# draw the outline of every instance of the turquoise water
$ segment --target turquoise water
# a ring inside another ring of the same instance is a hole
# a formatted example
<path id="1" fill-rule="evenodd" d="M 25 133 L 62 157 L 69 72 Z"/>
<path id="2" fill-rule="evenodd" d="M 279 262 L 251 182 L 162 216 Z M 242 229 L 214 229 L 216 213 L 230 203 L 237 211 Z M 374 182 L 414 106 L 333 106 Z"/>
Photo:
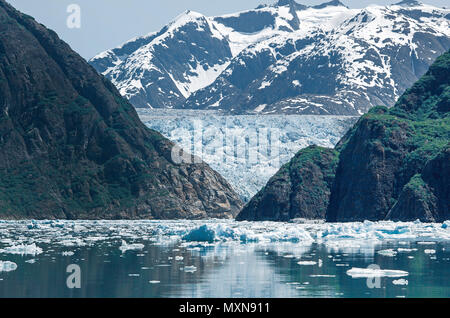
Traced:
<path id="1" fill-rule="evenodd" d="M 212 221 L 202 231 L 202 222 L 118 222 L 46 223 L 14 222 L 0 223 L 0 261 L 8 261 L 17 264 L 16 270 L 0 272 L 0 297 L 393 297 L 450 297 L 450 242 L 446 238 L 448 229 L 438 224 L 431 226 L 423 224 L 398 225 L 393 223 L 373 224 L 369 226 L 353 225 L 336 226 L 344 233 L 340 238 L 336 237 L 329 241 L 317 238 L 331 235 L 330 225 L 306 225 L 266 223 L 246 223 L 224 222 L 219 227 Z M 347 272 L 353 268 L 365 269 L 376 264 L 379 268 L 406 272 L 406 276 L 372 278 L 350 276 Z M 80 266 L 81 289 L 67 288 L 67 267 L 70 263 Z M 357 238 L 369 227 L 363 237 L 377 236 L 380 229 L 390 237 L 376 241 Z M 210 235 L 204 242 L 187 241 L 186 234 L 196 233 L 196 240 L 201 238 L 201 233 Z M 305 233 L 309 233 L 313 241 L 308 240 Z M 279 236 L 288 231 L 290 236 Z M 295 234 L 298 228 L 305 230 Z"/>

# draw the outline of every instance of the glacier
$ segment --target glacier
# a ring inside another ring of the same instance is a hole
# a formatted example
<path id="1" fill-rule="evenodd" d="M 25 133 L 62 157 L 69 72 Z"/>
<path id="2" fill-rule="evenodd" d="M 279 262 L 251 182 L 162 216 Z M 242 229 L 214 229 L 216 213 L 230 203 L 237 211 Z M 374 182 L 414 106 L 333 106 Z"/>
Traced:
<path id="1" fill-rule="evenodd" d="M 223 176 L 231 185 L 245 202 L 249 201 L 259 190 L 263 188 L 270 178 L 301 149 L 311 145 L 317 145 L 325 147 L 333 147 L 353 124 L 357 121 L 358 117 L 339 116 L 277 115 L 240 115 L 232 116 L 213 111 L 175 110 L 156 110 L 138 109 L 138 113 L 141 119 L 148 127 L 157 131 L 180 146 L 184 150 L 200 158 Z"/>

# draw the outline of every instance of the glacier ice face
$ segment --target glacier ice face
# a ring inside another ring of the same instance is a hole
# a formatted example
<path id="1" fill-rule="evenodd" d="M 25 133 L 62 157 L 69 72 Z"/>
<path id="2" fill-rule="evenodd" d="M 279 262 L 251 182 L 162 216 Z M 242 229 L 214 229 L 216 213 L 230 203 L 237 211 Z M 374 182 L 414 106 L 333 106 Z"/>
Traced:
<path id="1" fill-rule="evenodd" d="M 137 110 L 141 120 L 149 127 L 159 132 L 177 144 L 184 150 L 191 153 L 200 158 L 221 174 L 234 188 L 244 201 L 249 201 L 267 182 L 271 177 L 301 149 L 314 144 L 325 147 L 333 147 L 345 133 L 356 121 L 358 117 L 334 116 L 308 116 L 292 115 L 288 116 L 280 115 L 253 116 L 249 115 L 237 116 L 225 116 L 213 111 Z"/>

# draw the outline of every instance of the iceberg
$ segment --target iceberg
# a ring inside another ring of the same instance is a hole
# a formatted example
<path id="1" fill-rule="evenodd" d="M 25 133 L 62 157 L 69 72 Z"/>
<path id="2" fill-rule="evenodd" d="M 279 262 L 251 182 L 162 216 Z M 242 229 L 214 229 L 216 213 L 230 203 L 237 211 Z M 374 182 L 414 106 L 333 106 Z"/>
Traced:
<path id="1" fill-rule="evenodd" d="M 125 240 L 122 240 L 122 244 L 119 248 L 122 252 L 123 253 L 130 250 L 140 250 L 144 249 L 145 246 L 144 245 L 139 243 L 131 244 L 127 244 Z"/>

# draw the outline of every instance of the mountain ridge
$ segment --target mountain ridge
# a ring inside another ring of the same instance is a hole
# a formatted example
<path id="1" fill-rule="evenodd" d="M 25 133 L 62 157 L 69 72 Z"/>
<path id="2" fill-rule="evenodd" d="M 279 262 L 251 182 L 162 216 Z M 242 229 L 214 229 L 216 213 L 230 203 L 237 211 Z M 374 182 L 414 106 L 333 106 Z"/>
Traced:
<path id="1" fill-rule="evenodd" d="M 349 9 L 336 0 L 322 5 L 317 8 L 303 6 L 294 1 L 280 1 L 275 5 L 260 6 L 256 9 L 221 16 L 209 17 L 199 14 L 174 30 L 169 28 L 173 22 L 158 32 L 127 43 L 121 47 L 104 52 L 89 61 L 101 73 L 110 78 L 123 94 L 138 108 L 212 109 L 234 114 L 315 114 L 360 115 L 377 105 L 392 106 L 400 95 L 424 74 L 434 59 L 450 48 L 450 25 L 447 17 L 449 10 L 421 4 L 381 6 L 372 6 L 361 9 Z M 157 36 L 165 36 L 165 41 L 155 40 Z"/>

